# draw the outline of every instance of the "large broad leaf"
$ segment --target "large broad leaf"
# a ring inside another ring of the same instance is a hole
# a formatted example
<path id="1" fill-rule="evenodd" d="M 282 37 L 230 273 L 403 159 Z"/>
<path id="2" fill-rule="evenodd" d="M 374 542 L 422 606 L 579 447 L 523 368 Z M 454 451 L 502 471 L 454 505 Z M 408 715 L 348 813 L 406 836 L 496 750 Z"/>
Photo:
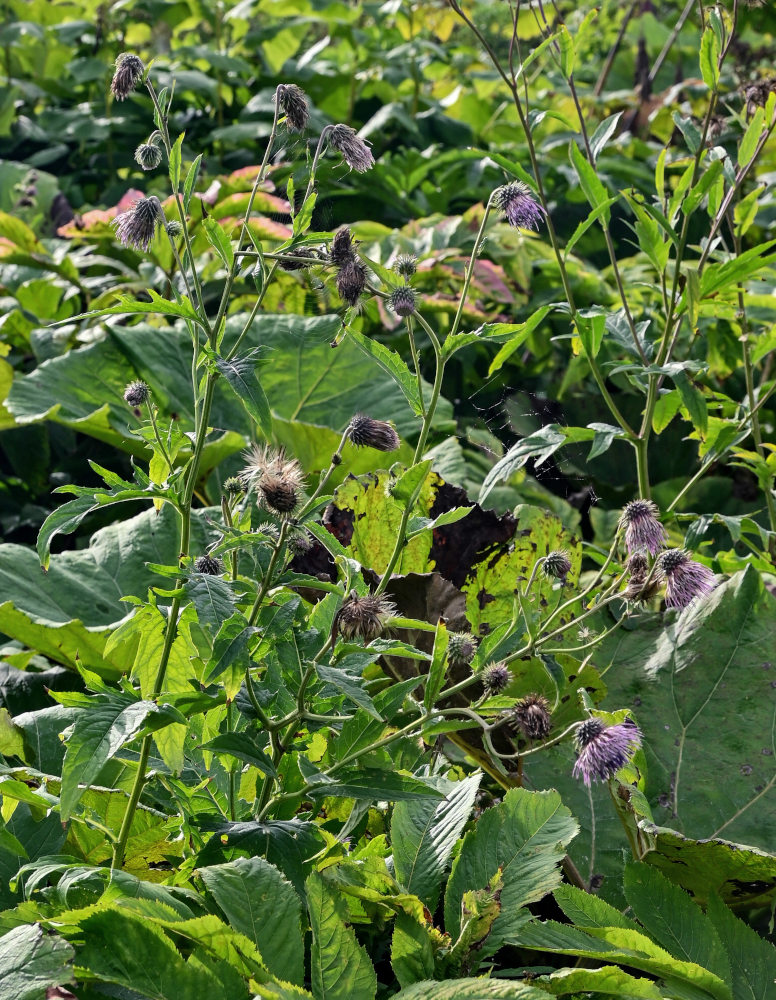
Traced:
<path id="1" fill-rule="evenodd" d="M 58 936 L 45 934 L 38 924 L 16 927 L 0 938 L 0 995 L 7 1000 L 38 1000 L 49 987 L 55 987 L 72 981 L 72 968 L 73 948 Z"/>
<path id="2" fill-rule="evenodd" d="M 269 971 L 283 981 L 300 984 L 304 978 L 304 950 L 301 929 L 301 906 L 299 898 L 293 887 L 274 866 L 262 858 L 240 859 L 230 863 L 201 869 L 200 876 L 226 917 L 230 925 L 254 941 Z"/>
<path id="3" fill-rule="evenodd" d="M 776 713 L 774 643 L 776 601 L 752 567 L 721 584 L 712 594 L 677 616 L 671 612 L 665 624 L 614 633 L 597 660 L 600 668 L 612 663 L 606 677 L 611 707 L 631 707 L 644 732 L 648 769 L 646 792 L 656 823 L 697 839 L 721 837 L 771 851 L 776 840 L 776 747 L 773 742 Z"/>
<path id="4" fill-rule="evenodd" d="M 313 937 L 311 963 L 312 990 L 316 1000 L 374 1000 L 377 987 L 377 978 L 368 954 L 358 942 L 352 929 L 347 923 L 348 910 L 344 899 L 334 894 L 318 873 L 312 873 L 306 882 L 307 898 Z"/>
<path id="5" fill-rule="evenodd" d="M 461 929 L 461 904 L 466 891 L 485 889 L 500 872 L 503 884 L 499 901 L 501 910 L 483 947 L 483 955 L 494 954 L 501 945 L 512 939 L 520 926 L 532 918 L 526 904 L 538 901 L 558 885 L 561 878 L 560 865 L 565 853 L 565 847 L 576 835 L 578 828 L 568 809 L 563 806 L 557 792 L 534 792 L 516 788 L 508 791 L 502 803 L 481 814 L 475 829 L 467 833 L 460 852 L 454 863 L 445 896 L 445 929 L 455 940 Z"/>
<path id="6" fill-rule="evenodd" d="M 437 787 L 445 793 L 445 799 L 438 803 L 429 800 L 399 802 L 394 807 L 391 825 L 391 839 L 396 877 L 407 891 L 418 896 L 432 913 L 436 908 L 442 881 L 454 847 L 469 817 L 479 785 L 480 775 L 475 774 L 459 782 L 437 779 Z"/>
<path id="7" fill-rule="evenodd" d="M 707 913 L 725 947 L 731 970 L 731 982 L 735 1000 L 765 1000 L 773 995 L 776 982 L 776 948 L 731 912 L 717 897 L 711 897 Z"/>

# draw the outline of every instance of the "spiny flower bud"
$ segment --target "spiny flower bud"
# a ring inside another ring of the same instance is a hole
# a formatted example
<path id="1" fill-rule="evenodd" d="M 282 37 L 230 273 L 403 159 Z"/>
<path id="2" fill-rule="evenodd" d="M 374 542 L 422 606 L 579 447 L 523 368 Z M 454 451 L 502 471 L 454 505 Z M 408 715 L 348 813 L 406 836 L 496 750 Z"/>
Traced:
<path id="1" fill-rule="evenodd" d="M 542 570 L 547 577 L 564 580 L 571 569 L 571 562 L 567 550 L 554 550 L 547 555 L 542 565 Z"/>
<path id="2" fill-rule="evenodd" d="M 642 735 L 638 727 L 630 718 L 626 718 L 623 723 L 607 727 L 601 719 L 594 717 L 582 723 L 578 728 L 575 739 L 578 755 L 573 770 L 574 777 L 582 777 L 585 785 L 590 786 L 591 781 L 605 780 L 611 778 L 629 761 L 642 742 Z"/>
<path id="3" fill-rule="evenodd" d="M 295 258 L 302 258 L 312 264 L 319 260 L 318 255 L 314 249 L 303 247 L 291 248 L 288 252 L 289 256 Z M 284 270 L 289 272 L 299 270 L 309 265 L 302 263 L 299 259 L 287 260 L 287 259 L 280 260 L 280 267 Z"/>
<path id="4" fill-rule="evenodd" d="M 331 144 L 342 156 L 347 165 L 356 172 L 363 173 L 370 169 L 375 162 L 368 143 L 359 137 L 355 130 L 345 124 L 335 124 L 329 131 L 329 140 Z"/>
<path id="5" fill-rule="evenodd" d="M 545 697 L 539 694 L 531 693 L 516 703 L 512 711 L 512 726 L 528 740 L 543 740 L 549 735 L 552 723 L 549 707 L 549 703 Z"/>
<path id="6" fill-rule="evenodd" d="M 124 245 L 139 250 L 143 250 L 147 252 L 154 237 L 157 225 L 163 221 L 164 215 L 159 199 L 154 196 L 141 198 L 133 204 L 131 208 L 117 216 L 112 223 L 119 241 Z"/>
<path id="7" fill-rule="evenodd" d="M 499 694 L 506 689 L 511 679 L 511 674 L 505 663 L 494 663 L 489 665 L 483 670 L 482 677 L 482 682 L 484 691 L 487 696 L 491 697 Z"/>
<path id="8" fill-rule="evenodd" d="M 338 271 L 336 277 L 336 286 L 341 299 L 350 306 L 356 306 L 366 285 L 367 272 L 364 263 L 357 258 L 353 258 L 345 263 Z"/>
<path id="9" fill-rule="evenodd" d="M 336 231 L 333 238 L 330 251 L 330 259 L 336 266 L 340 267 L 354 259 L 355 253 L 352 232 L 348 227 L 344 226 Z"/>
<path id="10" fill-rule="evenodd" d="M 177 220 L 171 220 L 165 224 L 165 229 L 169 238 L 174 239 L 182 235 L 183 227 L 181 223 Z"/>
<path id="11" fill-rule="evenodd" d="M 309 119 L 309 111 L 305 93 L 301 88 L 294 84 L 281 84 L 276 88 L 275 99 L 280 109 L 286 114 L 286 127 L 291 131 L 303 132 L 306 127 Z"/>
<path id="12" fill-rule="evenodd" d="M 137 407 L 147 402 L 150 397 L 150 390 L 148 384 L 141 380 L 136 380 L 127 385 L 124 392 L 124 399 L 130 406 Z"/>
<path id="13" fill-rule="evenodd" d="M 398 449 L 400 445 L 400 439 L 394 428 L 387 422 L 376 420 L 363 414 L 357 414 L 351 420 L 348 431 L 350 439 L 354 445 L 374 448 L 379 451 L 388 452 Z"/>
<path id="14" fill-rule="evenodd" d="M 417 294 L 410 286 L 406 285 L 397 288 L 391 293 L 388 299 L 388 306 L 399 316 L 406 317 L 412 314 L 416 310 Z"/>
<path id="15" fill-rule="evenodd" d="M 360 639 L 367 643 L 381 635 L 390 619 L 396 616 L 396 607 L 381 596 L 374 595 L 358 596 L 355 592 L 351 592 L 334 617 L 332 633 L 334 642 L 339 633 L 347 640 Z"/>
<path id="16" fill-rule="evenodd" d="M 538 231 L 539 225 L 543 220 L 544 210 L 533 198 L 530 188 L 523 181 L 514 181 L 495 190 L 494 195 L 496 204 L 505 217 L 508 223 L 514 227 Z"/>
<path id="17" fill-rule="evenodd" d="M 682 549 L 672 549 L 663 553 L 659 559 L 659 568 L 664 573 L 666 582 L 666 607 L 686 608 L 697 598 L 706 595 L 714 589 L 715 581 L 714 574 L 705 566 L 692 560 L 688 552 Z"/>
<path id="18" fill-rule="evenodd" d="M 255 487 L 260 498 L 266 507 L 280 514 L 290 514 L 296 507 L 299 501 L 299 494 L 304 482 L 303 471 L 295 459 L 287 460 L 284 454 L 267 447 L 253 446 L 245 455 L 247 462 L 241 477 L 244 484 Z"/>
<path id="19" fill-rule="evenodd" d="M 395 271 L 401 276 L 407 279 L 413 276 L 417 269 L 417 257 L 413 254 L 399 254 L 396 259 L 393 266 Z"/>
<path id="20" fill-rule="evenodd" d="M 162 152 L 158 145 L 149 141 L 138 145 L 135 151 L 135 161 L 140 165 L 143 170 L 148 171 L 152 170 L 158 167 L 162 159 Z"/>
<path id="21" fill-rule="evenodd" d="M 629 574 L 629 582 L 623 594 L 626 600 L 636 603 L 644 603 L 651 599 L 663 583 L 663 573 L 656 567 L 649 578 L 649 563 L 644 551 L 639 549 L 633 552 L 629 557 L 626 564 L 626 569 Z"/>
<path id="22" fill-rule="evenodd" d="M 238 496 L 244 492 L 244 482 L 237 476 L 231 476 L 226 478 L 222 485 L 222 491 L 224 495 L 233 496 Z"/>
<path id="23" fill-rule="evenodd" d="M 447 651 L 448 657 L 448 661 L 451 666 L 465 666 L 471 663 L 477 649 L 477 641 L 474 636 L 467 632 L 450 632 L 448 639 L 448 646 Z"/>
<path id="24" fill-rule="evenodd" d="M 644 549 L 653 555 L 657 554 L 665 543 L 667 536 L 666 530 L 657 518 L 659 510 L 656 504 L 650 500 L 637 499 L 626 504 L 618 524 L 618 528 L 625 531 L 625 542 L 627 550 L 631 553 L 638 549 Z"/>
<path id="25" fill-rule="evenodd" d="M 221 560 L 210 555 L 206 554 L 196 558 L 193 565 L 194 571 L 200 573 L 207 575 L 220 575 L 223 571 L 223 567 Z"/>
<path id="26" fill-rule="evenodd" d="M 112 94 L 120 101 L 126 99 L 134 90 L 141 78 L 145 68 L 141 58 L 131 53 L 121 53 L 116 59 L 114 75 L 110 87 Z"/>
<path id="27" fill-rule="evenodd" d="M 300 528 L 289 533 L 287 537 L 287 544 L 290 551 L 295 555 L 303 555 L 310 551 L 313 547 L 314 542 L 309 533 L 306 529 Z"/>

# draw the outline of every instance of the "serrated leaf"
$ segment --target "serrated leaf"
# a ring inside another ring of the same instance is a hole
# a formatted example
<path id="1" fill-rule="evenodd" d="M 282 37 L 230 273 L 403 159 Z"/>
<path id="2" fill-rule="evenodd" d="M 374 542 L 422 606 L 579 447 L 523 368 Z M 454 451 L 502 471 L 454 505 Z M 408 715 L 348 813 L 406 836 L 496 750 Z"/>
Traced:
<path id="1" fill-rule="evenodd" d="M 621 111 L 606 118 L 598 125 L 590 139 L 590 146 L 594 163 L 600 153 L 605 147 L 608 141 L 614 133 L 624 112 Z"/>
<path id="2" fill-rule="evenodd" d="M 335 895 L 318 873 L 312 873 L 306 882 L 306 895 L 313 937 L 311 963 L 312 992 L 317 1000 L 374 1000 L 377 988 L 377 978 L 368 954 L 356 940 L 354 932 L 347 924 L 348 910 L 343 899 Z"/>
<path id="3" fill-rule="evenodd" d="M 573 140 L 570 144 L 570 158 L 579 178 L 582 189 L 590 205 L 594 209 L 600 208 L 608 198 L 608 193 L 606 187 L 599 178 L 594 168 L 589 162 Z M 607 209 L 603 214 L 604 221 L 608 222 L 610 214 Z"/>
<path id="4" fill-rule="evenodd" d="M 703 81 L 710 90 L 714 90 L 719 82 L 719 44 L 715 33 L 712 28 L 708 27 L 702 33 L 700 49 L 700 68 Z"/>
<path id="5" fill-rule="evenodd" d="M 232 756 L 259 769 L 266 775 L 277 777 L 277 772 L 269 756 L 257 745 L 255 740 L 247 732 L 229 732 L 221 734 L 200 746 L 200 749 L 219 754 L 224 754 Z"/>
<path id="6" fill-rule="evenodd" d="M 38 923 L 14 928 L 0 938 L 0 996 L 9 1000 L 38 1000 L 48 988 L 70 983 L 73 977 L 72 964 L 74 950 L 68 943 L 58 936 L 45 933 Z"/>
<path id="7" fill-rule="evenodd" d="M 771 996 L 776 982 L 776 948 L 731 912 L 715 895 L 708 902 L 707 915 L 723 944 L 730 964 L 732 989 L 735 1000 L 765 1000 Z"/>
<path id="8" fill-rule="evenodd" d="M 425 687 L 423 704 L 427 712 L 432 708 L 443 686 L 448 666 L 447 650 L 449 638 L 448 630 L 444 622 L 440 619 L 436 626 L 432 656 Z"/>
<path id="9" fill-rule="evenodd" d="M 357 771 L 347 772 L 343 770 L 336 777 L 319 774 L 308 777 L 308 782 L 311 786 L 308 793 L 311 797 L 326 796 L 353 798 L 363 801 L 396 801 L 422 799 L 438 800 L 444 797 L 442 793 L 426 782 L 398 772 L 363 766 Z"/>
<path id="10" fill-rule="evenodd" d="M 319 677 L 326 683 L 331 685 L 343 693 L 355 704 L 366 711 L 372 718 L 382 721 L 372 699 L 365 690 L 361 679 L 352 676 L 340 667 L 329 667 L 319 664 L 316 669 Z"/>
<path id="11" fill-rule="evenodd" d="M 48 516 L 39 530 L 37 542 L 37 550 L 41 566 L 44 570 L 48 569 L 50 562 L 50 547 L 52 539 L 59 533 L 70 534 L 77 528 L 86 516 L 98 506 L 93 496 L 86 495 L 78 497 L 59 506 Z"/>
<path id="12" fill-rule="evenodd" d="M 434 949 L 429 929 L 408 913 L 401 910 L 395 916 L 391 947 L 391 964 L 400 986 L 405 987 L 433 976 L 435 970 Z"/>
<path id="13" fill-rule="evenodd" d="M 192 196 L 198 177 L 202 160 L 202 154 L 198 154 L 190 166 L 185 179 L 184 186 L 183 199 L 184 211 L 188 213 Z"/>
<path id="14" fill-rule="evenodd" d="M 420 416 L 424 413 L 416 376 L 411 373 L 408 367 L 399 354 L 388 347 L 378 340 L 366 337 L 352 328 L 348 328 L 348 337 L 363 353 L 373 360 L 391 377 L 401 390 L 416 416 Z"/>
<path id="15" fill-rule="evenodd" d="M 463 978 L 443 982 L 431 981 L 423 981 L 401 990 L 392 1000 L 546 1000 L 547 992 L 514 980 L 501 980 L 489 978 Z"/>
<path id="16" fill-rule="evenodd" d="M 203 219 L 203 226 L 208 242 L 227 269 L 230 270 L 234 263 L 234 250 L 230 238 L 217 220 L 211 216 Z"/>
<path id="17" fill-rule="evenodd" d="M 606 966 L 596 969 L 563 969 L 549 976 L 541 976 L 535 981 L 551 995 L 562 996 L 590 993 L 625 998 L 629 1000 L 664 1000 L 664 992 L 651 980 L 634 977 L 623 970 L 613 966 Z"/>
<path id="18" fill-rule="evenodd" d="M 270 435 L 272 428 L 272 419 L 270 406 L 257 374 L 257 367 L 260 362 L 259 351 L 252 351 L 247 354 L 229 359 L 219 357 L 216 361 L 216 366 L 220 374 L 224 377 L 240 400 L 250 416 L 261 428 L 265 435 Z"/>
<path id="19" fill-rule="evenodd" d="M 171 149 L 169 160 L 169 175 L 172 188 L 174 192 L 177 192 L 180 184 L 180 179 L 182 163 L 182 142 L 186 133 L 181 133 L 176 140 Z"/>
<path id="20" fill-rule="evenodd" d="M 184 588 L 187 599 L 193 603 L 200 624 L 214 634 L 218 632 L 225 621 L 231 618 L 235 611 L 235 595 L 229 582 L 219 576 L 203 573 L 194 573 L 187 581 Z"/>

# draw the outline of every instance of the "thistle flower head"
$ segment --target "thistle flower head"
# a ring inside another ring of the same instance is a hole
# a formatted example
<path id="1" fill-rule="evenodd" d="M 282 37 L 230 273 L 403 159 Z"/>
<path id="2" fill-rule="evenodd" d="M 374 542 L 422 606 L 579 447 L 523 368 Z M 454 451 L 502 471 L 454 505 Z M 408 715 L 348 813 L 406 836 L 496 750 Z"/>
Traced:
<path id="1" fill-rule="evenodd" d="M 309 110 L 305 93 L 301 88 L 294 84 L 279 84 L 275 92 L 275 101 L 286 117 L 286 128 L 291 131 L 302 132 L 306 128 L 309 118 Z"/>
<path id="2" fill-rule="evenodd" d="M 260 499 L 266 507 L 282 515 L 290 514 L 297 507 L 300 492 L 304 483 L 303 471 L 295 459 L 287 459 L 282 451 L 276 451 L 266 446 L 262 447 L 255 445 L 245 455 L 246 463 L 241 476 L 243 483 L 249 488 L 254 486 Z"/>
<path id="3" fill-rule="evenodd" d="M 121 53 L 116 59 L 114 75 L 111 82 L 110 90 L 117 100 L 123 101 L 132 93 L 142 77 L 145 68 L 141 58 L 131 53 Z"/>
<path id="4" fill-rule="evenodd" d="M 483 669 L 482 678 L 482 682 L 484 691 L 487 696 L 491 697 L 499 694 L 506 689 L 511 679 L 511 674 L 505 663 L 492 663 Z"/>
<path id="5" fill-rule="evenodd" d="M 511 721 L 514 728 L 527 739 L 534 740 L 544 739 L 549 735 L 552 724 L 549 703 L 545 697 L 536 693 L 531 693 L 518 701 L 513 708 Z"/>
<path id="6" fill-rule="evenodd" d="M 154 237 L 157 225 L 161 224 L 164 218 L 163 210 L 159 199 L 154 196 L 141 198 L 133 204 L 131 208 L 117 216 L 112 223 L 119 241 L 125 246 L 147 252 Z"/>
<path id="7" fill-rule="evenodd" d="M 565 550 L 555 550 L 548 553 L 542 565 L 542 570 L 545 576 L 557 579 L 565 580 L 572 567 L 568 552 Z"/>
<path id="8" fill-rule="evenodd" d="M 648 560 L 643 550 L 637 549 L 629 557 L 626 564 L 626 569 L 629 575 L 628 585 L 623 593 L 624 599 L 637 603 L 645 603 L 653 597 L 663 583 L 663 575 L 658 566 L 654 569 L 650 577 Z"/>
<path id="9" fill-rule="evenodd" d="M 451 666 L 465 666 L 471 663 L 477 649 L 477 641 L 474 636 L 467 632 L 450 632 L 448 639 L 448 660 Z"/>
<path id="10" fill-rule="evenodd" d="M 352 307 L 357 305 L 366 285 L 367 271 L 365 266 L 360 259 L 353 257 L 342 265 L 338 270 L 336 277 L 336 285 L 338 293 L 345 303 Z"/>
<path id="11" fill-rule="evenodd" d="M 136 162 L 140 165 L 143 170 L 148 171 L 152 170 L 158 167 L 162 159 L 162 152 L 159 146 L 156 142 L 150 140 L 137 146 L 134 157 Z"/>
<path id="12" fill-rule="evenodd" d="M 243 481 L 239 476 L 230 476 L 225 479 L 222 485 L 222 491 L 225 496 L 238 496 L 244 492 L 245 488 Z"/>
<path id="13" fill-rule="evenodd" d="M 349 438 L 354 445 L 362 447 L 370 447 L 383 452 L 389 452 L 398 449 L 400 445 L 400 440 L 396 431 L 389 423 L 375 419 L 363 414 L 356 414 L 351 420 L 348 430 Z"/>
<path id="14" fill-rule="evenodd" d="M 358 136 L 357 132 L 349 126 L 342 124 L 336 124 L 330 128 L 328 135 L 330 144 L 341 154 L 346 164 L 353 170 L 360 173 L 364 173 L 372 167 L 375 162 L 368 143 Z"/>
<path id="15" fill-rule="evenodd" d="M 513 227 L 538 231 L 540 223 L 544 220 L 544 210 L 534 199 L 530 188 L 523 181 L 514 181 L 500 187 L 494 192 L 495 202 L 509 224 Z"/>
<path id="16" fill-rule="evenodd" d="M 417 257 L 413 254 L 399 254 L 396 258 L 393 267 L 398 274 L 406 279 L 408 279 L 414 275 L 417 269 Z"/>
<path id="17" fill-rule="evenodd" d="M 626 504 L 619 521 L 619 529 L 625 531 L 625 542 L 627 550 L 631 553 L 639 549 L 644 549 L 653 555 L 657 554 L 665 543 L 667 536 L 665 529 L 657 518 L 659 511 L 657 505 L 649 500 L 637 499 Z"/>
<path id="18" fill-rule="evenodd" d="M 397 287 L 388 298 L 388 305 L 399 317 L 406 317 L 412 314 L 416 310 L 417 295 L 413 288 L 408 285 Z"/>
<path id="19" fill-rule="evenodd" d="M 312 549 L 313 545 L 313 540 L 307 530 L 303 528 L 291 530 L 287 537 L 287 544 L 290 551 L 295 555 L 304 555 Z"/>
<path id="20" fill-rule="evenodd" d="M 196 558 L 193 564 L 194 572 L 210 575 L 220 575 L 223 571 L 223 565 L 221 560 L 208 554 L 204 554 Z"/>
<path id="21" fill-rule="evenodd" d="M 575 739 L 578 755 L 573 770 L 574 777 L 582 777 L 585 785 L 590 786 L 591 781 L 605 780 L 614 776 L 631 758 L 642 742 L 642 735 L 638 727 L 630 718 L 626 718 L 623 723 L 607 727 L 602 720 L 594 717 L 587 720 L 579 726 Z"/>
<path id="22" fill-rule="evenodd" d="M 666 585 L 666 607 L 684 608 L 690 605 L 694 600 L 711 592 L 714 588 L 714 574 L 705 566 L 694 561 L 684 549 L 669 549 L 660 556 L 659 567 L 665 577 Z"/>
<path id="23" fill-rule="evenodd" d="M 130 406 L 135 407 L 139 406 L 147 402 L 150 397 L 150 388 L 143 380 L 136 380 L 127 385 L 124 392 L 124 399 Z"/>
<path id="24" fill-rule="evenodd" d="M 174 239 L 182 235 L 183 227 L 181 223 L 177 220 L 171 220 L 165 224 L 165 230 L 169 238 Z"/>
<path id="25" fill-rule="evenodd" d="M 314 249 L 306 247 L 290 248 L 289 256 L 298 259 L 288 260 L 280 260 L 280 267 L 284 270 L 290 272 L 300 270 L 308 265 L 301 260 L 308 261 L 312 264 L 319 260 L 318 254 Z"/>
<path id="26" fill-rule="evenodd" d="M 334 640 L 339 633 L 347 640 L 358 639 L 368 643 L 382 634 L 387 624 L 396 614 L 396 607 L 381 596 L 374 595 L 358 596 L 355 592 L 351 592 L 336 614 L 333 625 L 333 634 Z"/>
<path id="27" fill-rule="evenodd" d="M 330 250 L 330 259 L 336 266 L 340 267 L 354 259 L 355 255 L 355 249 L 353 243 L 353 236 L 351 231 L 346 225 L 338 229 L 334 235 Z"/>

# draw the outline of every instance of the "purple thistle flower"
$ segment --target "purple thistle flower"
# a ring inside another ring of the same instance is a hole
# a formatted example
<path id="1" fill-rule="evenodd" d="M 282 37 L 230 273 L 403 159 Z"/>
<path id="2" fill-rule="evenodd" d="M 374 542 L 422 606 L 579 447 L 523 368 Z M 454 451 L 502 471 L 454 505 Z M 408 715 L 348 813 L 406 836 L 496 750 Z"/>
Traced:
<path id="1" fill-rule="evenodd" d="M 706 595 L 714 589 L 715 583 L 714 573 L 705 566 L 692 560 L 688 552 L 682 549 L 671 549 L 661 555 L 659 563 L 666 580 L 666 607 L 687 608 L 696 598 Z"/>
<path id="2" fill-rule="evenodd" d="M 353 444 L 359 447 L 371 447 L 384 452 L 394 451 L 400 447 L 400 440 L 396 431 L 389 423 L 374 419 L 364 414 L 356 414 L 350 421 L 348 433 Z"/>
<path id="3" fill-rule="evenodd" d="M 147 252 L 154 237 L 157 225 L 163 221 L 164 215 L 160 200 L 154 196 L 141 198 L 133 204 L 131 208 L 117 216 L 112 223 L 119 241 L 125 246 Z"/>
<path id="4" fill-rule="evenodd" d="M 342 156 L 347 165 L 353 170 L 360 173 L 364 173 L 374 165 L 375 161 L 368 144 L 359 136 L 355 130 L 345 124 L 336 124 L 329 129 L 329 142 Z"/>
<path id="5" fill-rule="evenodd" d="M 575 739 L 578 756 L 573 768 L 574 777 L 581 777 L 588 788 L 592 781 L 606 780 L 612 777 L 629 762 L 636 749 L 641 746 L 642 735 L 638 727 L 630 718 L 626 718 L 623 723 L 607 727 L 601 719 L 593 717 L 579 725 Z"/>
<path id="6" fill-rule="evenodd" d="M 366 285 L 367 271 L 365 266 L 360 259 L 355 257 L 348 261 L 338 270 L 335 281 L 339 296 L 350 306 L 356 306 Z"/>
<path id="7" fill-rule="evenodd" d="M 640 549 L 645 549 L 652 555 L 656 555 L 665 544 L 667 537 L 667 532 L 657 518 L 659 511 L 657 506 L 653 501 L 639 499 L 626 503 L 618 525 L 620 530 L 625 530 L 625 543 L 629 554 Z"/>
<path id="8" fill-rule="evenodd" d="M 514 181 L 497 189 L 494 194 L 497 205 L 509 224 L 513 227 L 538 231 L 545 214 L 544 208 L 534 200 L 530 188 L 521 181 Z"/>
<path id="9" fill-rule="evenodd" d="M 141 59 L 133 53 L 121 53 L 116 59 L 114 75 L 111 82 L 111 91 L 118 101 L 123 101 L 134 91 L 144 72 L 145 68 Z"/>
<path id="10" fill-rule="evenodd" d="M 492 663 L 485 668 L 482 674 L 482 681 L 484 693 L 489 697 L 497 695 L 503 691 L 509 685 L 511 678 L 511 674 L 507 666 L 503 663 Z"/>
<path id="11" fill-rule="evenodd" d="M 417 295 L 413 288 L 408 285 L 402 285 L 393 290 L 388 299 L 388 304 L 392 311 L 401 317 L 406 317 L 411 315 L 416 311 Z"/>

